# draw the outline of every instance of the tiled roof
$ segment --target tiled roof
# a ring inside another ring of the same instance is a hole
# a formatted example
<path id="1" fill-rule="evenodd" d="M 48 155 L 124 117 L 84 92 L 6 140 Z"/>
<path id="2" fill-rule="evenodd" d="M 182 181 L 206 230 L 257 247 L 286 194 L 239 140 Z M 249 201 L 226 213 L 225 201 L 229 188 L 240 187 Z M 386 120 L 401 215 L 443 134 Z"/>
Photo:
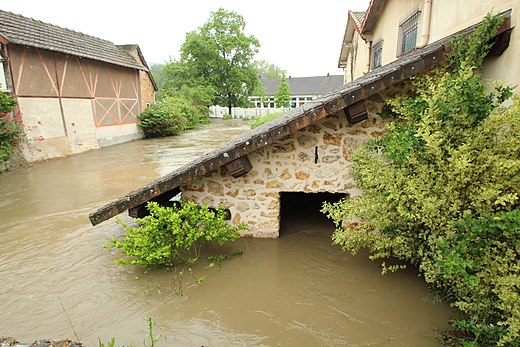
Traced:
<path id="1" fill-rule="evenodd" d="M 450 40 L 458 34 L 473 31 L 476 25 L 419 49 L 409 52 L 393 62 L 373 70 L 352 82 L 345 85 L 339 90 L 333 91 L 317 99 L 311 101 L 289 112 L 245 133 L 219 148 L 129 194 L 122 198 L 102 207 L 88 216 L 92 224 L 96 225 L 125 211 L 139 206 L 154 198 L 171 191 L 229 163 L 259 149 L 269 145 L 283 138 L 342 110 L 356 103 L 380 92 L 410 77 L 420 74 L 445 61 L 445 53 L 449 46 Z M 511 21 L 507 20 L 502 25 L 497 34 L 509 30 Z"/>
<path id="2" fill-rule="evenodd" d="M 129 54 L 123 49 L 116 46 L 112 42 L 46 23 L 16 14 L 9 12 L 0 10 L 0 36 L 7 39 L 8 43 L 16 44 L 39 48 L 92 59 L 117 65 L 143 70 L 147 70 L 145 66 L 138 62 Z"/>
<path id="3" fill-rule="evenodd" d="M 358 29 L 362 29 L 361 28 L 365 15 L 365 11 L 360 12 L 356 12 L 350 11 L 350 13 L 352 16 L 352 18 Z"/>
<path id="4" fill-rule="evenodd" d="M 286 80 L 290 87 L 290 93 L 293 95 L 322 95 L 331 91 L 341 88 L 343 84 L 343 75 L 330 75 L 328 76 L 300 77 L 288 77 Z M 267 78 L 262 77 L 261 81 L 264 86 L 266 94 L 270 96 L 274 95 L 277 91 L 280 80 L 279 79 Z"/>

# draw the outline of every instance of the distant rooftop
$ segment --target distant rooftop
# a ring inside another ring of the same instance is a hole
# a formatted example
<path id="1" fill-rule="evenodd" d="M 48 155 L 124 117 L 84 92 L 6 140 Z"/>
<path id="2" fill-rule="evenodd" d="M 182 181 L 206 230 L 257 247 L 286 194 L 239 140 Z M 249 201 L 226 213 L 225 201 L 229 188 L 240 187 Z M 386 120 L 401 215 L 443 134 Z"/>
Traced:
<path id="1" fill-rule="evenodd" d="M 146 67 L 137 61 L 123 49 L 109 41 L 98 38 L 50 24 L 9 12 L 0 10 L 0 39 L 4 38 L 8 43 L 29 46 L 91 59 L 122 66 L 143 70 L 147 70 Z"/>
<path id="2" fill-rule="evenodd" d="M 322 95 L 342 87 L 343 85 L 343 75 L 329 75 L 327 76 L 299 77 L 287 77 L 286 80 L 290 87 L 290 93 L 293 95 Z M 264 86 L 267 95 L 274 95 L 278 89 L 280 79 L 261 77 L 261 81 Z"/>

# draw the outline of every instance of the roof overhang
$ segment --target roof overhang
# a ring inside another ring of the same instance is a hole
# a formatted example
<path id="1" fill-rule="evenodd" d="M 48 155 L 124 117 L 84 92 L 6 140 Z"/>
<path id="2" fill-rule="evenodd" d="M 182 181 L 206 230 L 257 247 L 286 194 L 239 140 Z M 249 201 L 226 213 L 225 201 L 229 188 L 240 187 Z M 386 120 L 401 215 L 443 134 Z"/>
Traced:
<path id="1" fill-rule="evenodd" d="M 349 54 L 352 48 L 352 44 L 355 32 L 359 34 L 361 33 L 361 29 L 358 25 L 354 17 L 353 12 L 349 10 L 348 13 L 348 18 L 344 34 L 338 62 L 338 68 L 342 68 L 346 67 Z"/>
<path id="2" fill-rule="evenodd" d="M 383 10 L 386 0 L 371 0 L 371 1 L 365 15 L 361 28 L 361 34 L 371 34 Z"/>
<path id="3" fill-rule="evenodd" d="M 100 208 L 89 215 L 92 225 L 96 225 L 113 217 L 127 210 L 144 206 L 148 201 L 166 196 L 180 187 L 202 176 L 243 157 L 254 151 L 272 144 L 279 140 L 327 117 L 342 112 L 356 118 L 356 112 L 352 113 L 348 110 L 356 110 L 360 102 L 413 76 L 418 75 L 438 65 L 446 60 L 446 53 L 450 48 L 450 41 L 459 34 L 472 32 L 478 24 L 433 43 L 423 48 L 412 51 L 404 55 L 394 62 L 373 70 L 361 77 L 345 85 L 342 89 L 332 92 L 291 111 L 240 136 L 223 146 L 127 195 Z M 497 37 L 511 30 L 511 21 L 506 13 L 505 19 L 497 32 Z"/>

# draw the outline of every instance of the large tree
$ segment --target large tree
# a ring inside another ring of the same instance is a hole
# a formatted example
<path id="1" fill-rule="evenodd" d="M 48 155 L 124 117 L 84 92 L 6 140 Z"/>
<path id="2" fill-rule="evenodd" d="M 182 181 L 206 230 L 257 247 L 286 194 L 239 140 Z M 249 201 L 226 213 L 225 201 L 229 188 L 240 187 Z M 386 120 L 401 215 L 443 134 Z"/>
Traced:
<path id="1" fill-rule="evenodd" d="M 286 75 L 287 71 L 282 69 L 279 67 L 271 63 L 266 60 L 262 59 L 263 60 L 258 60 L 253 62 L 253 66 L 257 73 L 269 78 L 282 78 L 282 76 Z"/>
<path id="2" fill-rule="evenodd" d="M 232 106 L 249 106 L 248 98 L 259 82 L 256 71 L 252 68 L 251 63 L 259 47 L 259 42 L 253 35 L 249 36 L 244 33 L 245 23 L 243 17 L 233 11 L 227 11 L 221 8 L 217 12 L 212 12 L 208 21 L 197 30 L 187 33 L 186 40 L 182 46 L 180 63 L 185 64 L 193 79 L 213 87 L 215 91 L 215 104 L 228 106 L 230 114 Z"/>

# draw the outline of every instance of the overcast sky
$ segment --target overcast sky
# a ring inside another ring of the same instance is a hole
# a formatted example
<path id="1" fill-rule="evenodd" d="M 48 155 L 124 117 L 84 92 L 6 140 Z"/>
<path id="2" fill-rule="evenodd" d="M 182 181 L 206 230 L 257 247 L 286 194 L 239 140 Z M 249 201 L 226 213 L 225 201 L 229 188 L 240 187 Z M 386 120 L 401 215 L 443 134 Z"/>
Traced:
<path id="1" fill-rule="evenodd" d="M 293 77 L 341 74 L 342 72 L 337 66 L 348 10 L 363 11 L 368 7 L 369 0 L 294 0 L 191 0 L 173 1 L 145 0 L 138 1 L 88 0 L 84 1 L 42 0 L 25 0 L 11 1 L 3 0 L 0 5 L 1 9 L 108 40 L 116 44 L 139 44 L 148 64 L 168 62 L 179 57 L 179 49 L 185 39 L 185 34 L 196 29 L 207 21 L 211 13 L 221 7 L 227 10 L 233 10 L 244 17 L 246 24 L 245 32 L 259 38 L 261 46 L 256 59 L 264 59 L 286 70 Z"/>

